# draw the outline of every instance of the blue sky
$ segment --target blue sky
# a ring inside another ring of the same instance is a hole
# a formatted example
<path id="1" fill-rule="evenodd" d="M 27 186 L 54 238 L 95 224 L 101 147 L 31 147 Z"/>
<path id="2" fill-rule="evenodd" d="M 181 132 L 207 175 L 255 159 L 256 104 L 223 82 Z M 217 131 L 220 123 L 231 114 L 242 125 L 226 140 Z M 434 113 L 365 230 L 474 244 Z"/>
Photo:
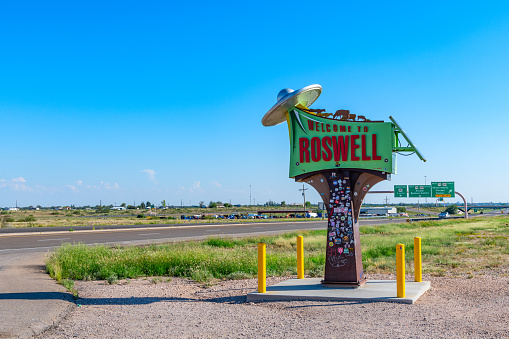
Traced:
<path id="1" fill-rule="evenodd" d="M 248 204 L 250 189 L 253 202 L 278 201 L 301 202 L 300 185 L 288 177 L 289 147 L 286 124 L 264 128 L 259 120 L 275 104 L 278 91 L 287 87 L 296 89 L 319 83 L 324 91 L 312 108 L 346 109 L 374 120 L 387 120 L 392 114 L 429 161 L 423 163 L 416 157 L 398 157 L 398 174 L 375 188 L 388 191 L 395 184 L 421 184 L 432 181 L 455 181 L 457 190 L 470 201 L 508 201 L 509 87 L 509 3 L 488 1 L 364 2 L 327 1 L 259 2 L 98 2 L 74 3 L 22 1 L 0 5 L 0 206 L 57 205 L 85 205 L 130 203 L 143 201 L 192 204 L 209 200 Z M 308 199 L 316 203 L 320 197 L 309 186 Z M 371 195 L 365 201 L 381 203 L 385 196 Z M 405 201 L 393 198 L 389 202 Z"/>

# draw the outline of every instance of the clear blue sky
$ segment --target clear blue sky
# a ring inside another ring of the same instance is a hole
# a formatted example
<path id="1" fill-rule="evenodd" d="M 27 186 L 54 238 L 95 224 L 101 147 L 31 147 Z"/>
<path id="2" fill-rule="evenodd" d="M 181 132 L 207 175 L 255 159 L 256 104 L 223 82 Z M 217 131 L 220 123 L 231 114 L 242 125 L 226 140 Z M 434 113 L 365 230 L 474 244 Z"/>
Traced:
<path id="1" fill-rule="evenodd" d="M 508 201 L 509 89 L 509 3 L 501 1 L 466 1 L 386 2 L 374 1 L 276 2 L 272 1 L 166 2 L 61 2 L 19 1 L 0 4 L 0 206 L 57 205 L 119 204 L 143 201 L 192 204 L 209 200 L 249 204 L 250 184 L 253 201 L 301 202 L 300 185 L 288 177 L 289 145 L 286 124 L 264 128 L 259 120 L 275 104 L 278 91 L 287 87 L 296 89 L 312 84 L 321 84 L 324 92 L 312 107 L 332 111 L 343 108 L 377 121 L 394 116 L 428 160 L 425 164 L 416 157 L 398 157 L 398 174 L 389 182 L 376 185 L 377 189 L 392 189 L 394 184 L 421 184 L 433 181 L 455 181 L 457 190 L 473 201 Z M 309 186 L 308 199 L 316 203 L 320 198 Z M 372 195 L 365 201 L 381 203 L 385 196 Z"/>

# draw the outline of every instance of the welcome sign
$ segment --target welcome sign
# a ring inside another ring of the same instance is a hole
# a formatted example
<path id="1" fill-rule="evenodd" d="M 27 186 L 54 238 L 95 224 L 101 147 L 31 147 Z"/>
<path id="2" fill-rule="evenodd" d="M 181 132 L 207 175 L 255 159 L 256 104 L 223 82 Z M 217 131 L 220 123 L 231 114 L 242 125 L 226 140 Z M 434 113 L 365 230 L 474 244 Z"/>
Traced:
<path id="1" fill-rule="evenodd" d="M 353 122 L 329 119 L 305 112 L 297 108 L 290 109 L 287 116 L 290 138 L 290 165 L 289 176 L 292 178 L 299 175 L 329 169 L 364 169 L 390 173 L 396 173 L 395 155 L 393 155 L 393 146 L 395 142 L 395 136 L 392 122 Z"/>

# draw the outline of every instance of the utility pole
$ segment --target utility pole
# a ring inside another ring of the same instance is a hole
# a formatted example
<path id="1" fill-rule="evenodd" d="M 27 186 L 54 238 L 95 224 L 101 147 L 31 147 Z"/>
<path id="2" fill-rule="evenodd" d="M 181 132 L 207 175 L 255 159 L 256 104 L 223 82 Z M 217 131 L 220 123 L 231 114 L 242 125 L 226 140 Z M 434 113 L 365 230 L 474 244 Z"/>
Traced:
<path id="1" fill-rule="evenodd" d="M 251 184 L 250 187 L 250 200 L 249 204 L 251 207 Z"/>
<path id="2" fill-rule="evenodd" d="M 307 188 L 306 189 L 304 184 L 303 183 L 303 188 L 298 190 L 303 192 L 302 193 L 302 194 L 304 202 L 303 207 L 304 213 L 306 209 L 305 191 L 305 190 L 309 190 Z"/>
<path id="3" fill-rule="evenodd" d="M 426 184 L 426 180 L 427 176 L 423 176 L 425 177 L 425 186 Z M 425 202 L 427 205 L 427 198 L 425 198 Z"/>
<path id="4" fill-rule="evenodd" d="M 386 206 L 388 206 L 388 203 L 389 199 L 386 195 L 385 202 Z"/>

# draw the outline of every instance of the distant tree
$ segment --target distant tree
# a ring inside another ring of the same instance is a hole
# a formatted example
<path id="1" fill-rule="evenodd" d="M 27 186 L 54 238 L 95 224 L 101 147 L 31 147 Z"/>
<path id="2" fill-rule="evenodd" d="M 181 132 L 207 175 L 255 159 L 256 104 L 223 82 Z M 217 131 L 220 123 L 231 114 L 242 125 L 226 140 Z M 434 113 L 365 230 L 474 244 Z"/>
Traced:
<path id="1" fill-rule="evenodd" d="M 142 201 L 139 207 L 142 209 L 145 209 L 146 207 L 145 203 L 143 202 Z"/>
<path id="2" fill-rule="evenodd" d="M 136 207 L 132 205 L 127 205 L 127 207 L 125 208 L 130 209 L 136 209 Z"/>
<path id="3" fill-rule="evenodd" d="M 458 208 L 456 204 L 454 204 L 447 206 L 447 207 L 444 212 L 447 212 L 452 215 L 455 214 L 457 214 L 458 210 Z"/>
<path id="4" fill-rule="evenodd" d="M 123 203 L 119 206 L 122 207 L 126 207 L 126 203 Z"/>
<path id="5" fill-rule="evenodd" d="M 166 207 L 166 202 L 167 201 L 163 200 L 162 199 L 161 204 L 163 207 Z"/>
<path id="6" fill-rule="evenodd" d="M 308 201 L 307 200 L 305 206 L 308 207 L 312 206 L 310 205 L 312 204 Z"/>
<path id="7" fill-rule="evenodd" d="M 224 206 L 227 207 L 232 207 L 232 205 L 228 203 L 225 203 Z"/>
<path id="8" fill-rule="evenodd" d="M 284 201 L 282 201 L 281 204 L 282 207 L 286 207 L 286 202 Z"/>
<path id="9" fill-rule="evenodd" d="M 200 201 L 199 204 L 200 207 L 206 206 L 205 205 L 204 201 Z"/>
<path id="10" fill-rule="evenodd" d="M 397 206 L 399 207 L 396 207 L 398 213 L 403 213 L 407 211 L 406 207 L 402 206 Z"/>
<path id="11" fill-rule="evenodd" d="M 146 203 L 146 207 L 152 207 L 152 205 L 148 200 Z"/>
<path id="12" fill-rule="evenodd" d="M 216 208 L 217 207 L 217 203 L 216 203 L 212 201 L 210 201 L 209 206 L 209 208 Z"/>

